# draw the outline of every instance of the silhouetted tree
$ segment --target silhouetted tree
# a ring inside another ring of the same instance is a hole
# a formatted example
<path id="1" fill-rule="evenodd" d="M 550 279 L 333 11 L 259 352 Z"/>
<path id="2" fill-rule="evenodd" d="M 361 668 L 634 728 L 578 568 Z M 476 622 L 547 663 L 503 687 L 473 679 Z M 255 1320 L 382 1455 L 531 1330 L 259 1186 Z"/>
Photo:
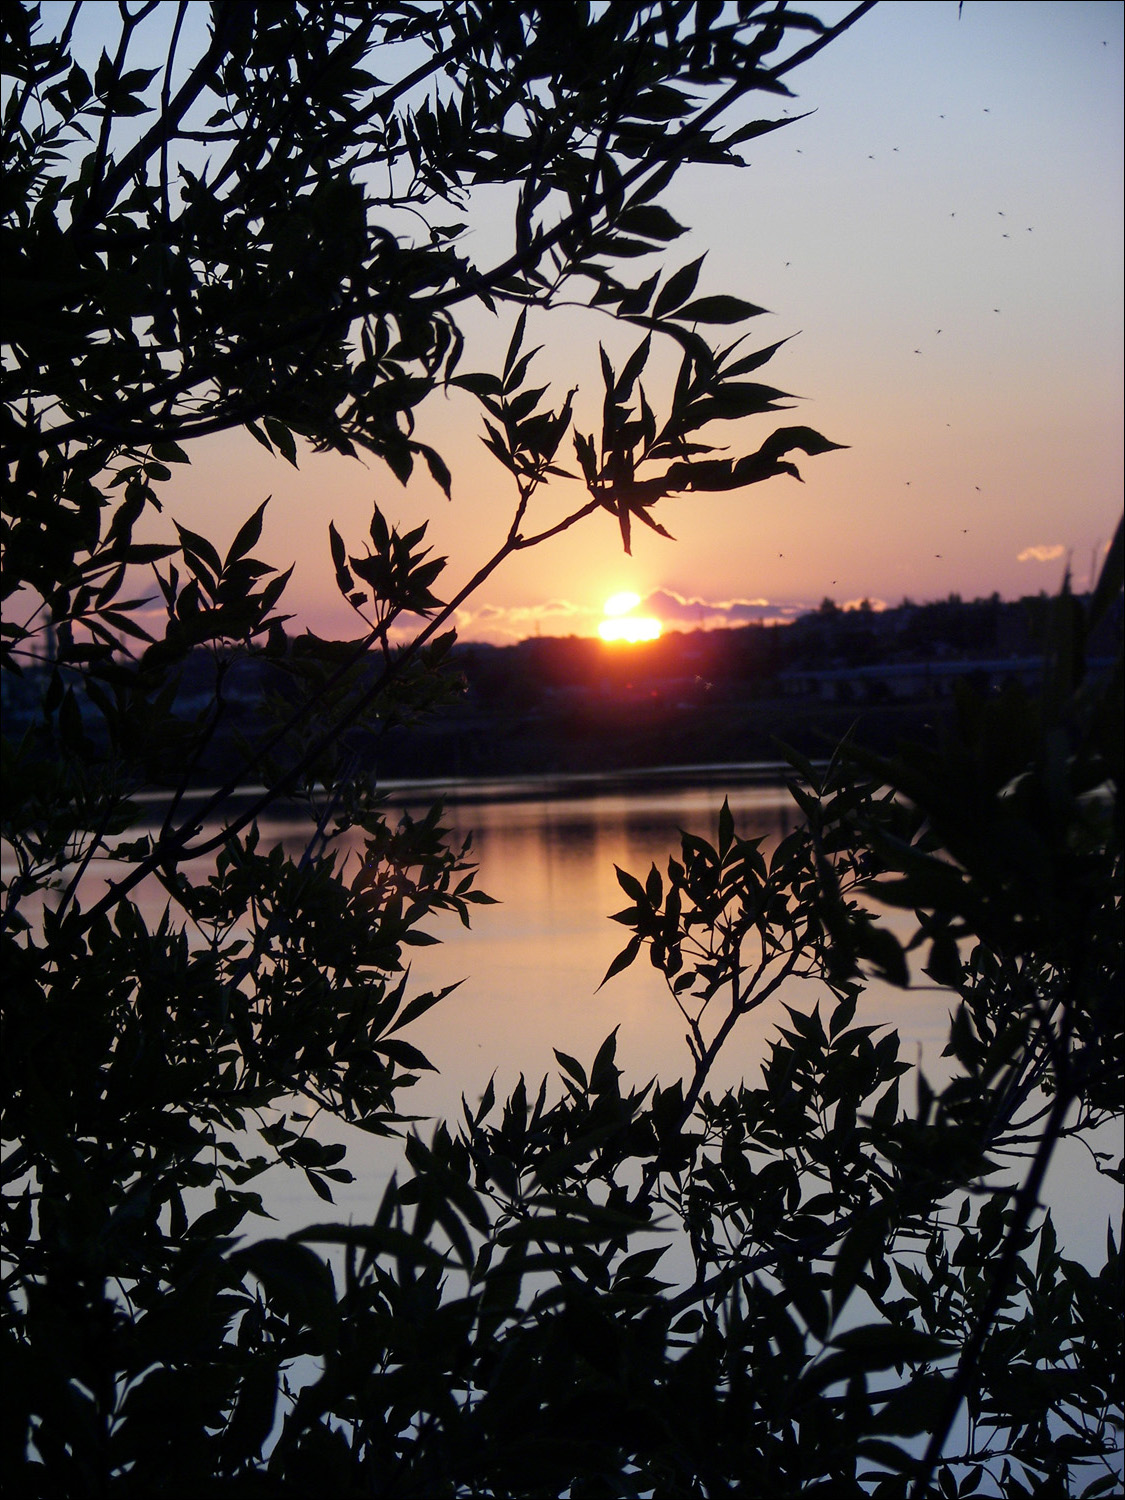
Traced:
<path id="1" fill-rule="evenodd" d="M 98 6 L 101 58 L 85 57 L 87 8 L 3 10 L 6 287 L 3 670 L 42 674 L 38 721 L 5 747 L 4 1120 L 5 1476 L 13 1495 L 970 1494 L 989 1477 L 1008 1493 L 1108 1492 L 1120 1448 L 1117 1244 L 1100 1275 L 1064 1259 L 1035 1205 L 1056 1141 L 1120 1111 L 1120 679 L 1084 681 L 1081 643 L 1121 593 L 1120 533 L 1093 601 L 1059 600 L 1045 695 L 964 700 L 958 736 L 887 762 L 843 752 L 825 773 L 794 759 L 802 826 L 768 855 L 721 814 L 714 842 L 687 833 L 665 873 L 621 874 L 627 941 L 607 979 L 645 953 L 685 1020 L 691 1067 L 683 1081 L 624 1087 L 611 1035 L 588 1066 L 560 1051 L 561 1086 L 466 1104 L 463 1123 L 405 1137 L 404 1164 L 369 1221 L 257 1238 L 263 1174 L 284 1163 L 330 1205 L 347 1150 L 316 1133 L 322 1113 L 378 1136 L 402 1130 L 398 1093 L 428 1063 L 405 1032 L 448 992 L 411 993 L 407 960 L 437 914 L 480 904 L 468 848 L 451 843 L 439 812 L 393 820 L 366 765 L 385 732 L 449 700 L 453 612 L 505 559 L 605 510 L 625 546 L 666 495 L 741 489 L 836 446 L 806 427 L 780 427 L 739 457 L 717 457 L 709 424 L 775 413 L 780 392 L 749 378 L 774 354 L 699 332 L 741 326 L 761 309 L 699 286 L 702 262 L 629 274 L 683 232 L 659 199 L 681 166 L 740 161 L 739 147 L 780 125 L 743 109 L 870 8 L 859 4 L 832 28 L 781 5 L 276 4 Z M 279 611 L 288 577 L 258 558 L 263 503 L 224 551 L 184 525 L 166 543 L 144 540 L 164 483 L 200 438 L 238 428 L 293 464 L 310 449 L 375 457 L 404 482 L 420 462 L 448 494 L 448 460 L 416 435 L 419 405 L 454 386 L 480 401 L 486 444 L 514 487 L 511 528 L 465 587 L 445 600 L 423 526 L 402 533 L 376 508 L 360 549 L 327 526 L 337 585 L 362 624 L 354 640 L 287 639 Z M 953 1080 L 902 1108 L 897 1036 L 853 1019 L 868 975 L 908 982 L 908 951 L 957 996 L 949 1042 Z M 619 371 L 604 352 L 596 434 L 536 381 L 527 317 L 577 298 L 640 337 Z M 828 1013 L 788 1008 L 757 1085 L 711 1096 L 711 1064 L 741 1018 L 801 978 L 817 985 Z M 249 661 L 277 676 L 276 704 L 242 732 L 237 766 L 202 803 L 189 798 L 194 773 L 232 715 L 232 685 Z M 495 264 L 474 262 L 464 230 L 480 186 L 506 192 L 512 241 Z M 476 306 L 514 316 L 496 369 L 467 369 L 466 312 Z M 308 806 L 308 846 L 297 856 L 264 845 L 257 819 L 284 796 Z M 584 494 L 560 520 L 534 518 L 567 438 Z M 172 708 L 197 647 L 212 655 L 211 690 L 189 719 Z M 658 1276 L 671 1224 L 693 1258 L 693 1277 L 672 1287 Z M 875 898 L 917 913 L 910 949 L 870 913 Z M 648 361 L 657 343 L 676 349 L 679 371 L 662 401 Z M 995 1156 L 1032 1152 L 1023 1183 L 995 1185 Z M 171 779 L 155 823 L 141 814 L 156 769 Z M 165 900 L 150 922 L 138 902 L 145 881 Z M 147 587 L 163 602 L 162 629 L 145 612 Z M 969 1432 L 947 1446 L 963 1405 Z"/>

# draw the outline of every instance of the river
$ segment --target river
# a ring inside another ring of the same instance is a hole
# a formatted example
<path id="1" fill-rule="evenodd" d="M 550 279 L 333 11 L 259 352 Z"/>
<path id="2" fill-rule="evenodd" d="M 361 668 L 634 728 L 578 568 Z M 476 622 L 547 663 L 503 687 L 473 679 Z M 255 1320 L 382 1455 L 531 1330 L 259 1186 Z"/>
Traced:
<path id="1" fill-rule="evenodd" d="M 714 840 L 719 810 L 727 796 L 739 835 L 762 839 L 766 852 L 795 824 L 797 812 L 780 779 L 763 780 L 763 767 L 726 766 L 616 777 L 391 789 L 398 804 L 416 809 L 443 789 L 448 794 L 445 822 L 459 839 L 471 833 L 479 886 L 499 904 L 474 908 L 470 931 L 446 913 L 428 925 L 440 944 L 412 950 L 410 994 L 462 981 L 456 991 L 410 1026 L 405 1034 L 436 1066 L 398 1096 L 399 1110 L 420 1117 L 416 1128 L 427 1135 L 436 1119 L 460 1117 L 462 1095 L 473 1104 L 493 1077 L 498 1099 L 506 1097 L 523 1073 L 531 1088 L 556 1071 L 555 1047 L 589 1064 L 606 1035 L 618 1028 L 617 1059 L 626 1086 L 687 1076 L 691 1068 L 683 1018 L 643 953 L 630 969 L 598 988 L 628 934 L 608 916 L 628 903 L 615 878 L 614 865 L 644 878 L 652 862 L 662 869 L 678 849 L 681 828 Z M 315 1198 L 299 1172 L 271 1172 L 262 1189 L 283 1230 L 326 1217 L 366 1217 L 400 1159 L 400 1146 L 321 1120 L 320 1135 L 347 1141 L 355 1184 L 339 1190 L 335 1212 Z M 1048 1196 L 1068 1253 L 1099 1265 L 1104 1254 L 1106 1215 L 1120 1216 L 1120 1193 L 1092 1171 L 1082 1146 L 1063 1142 L 1051 1173 Z M 856 1020 L 898 1028 L 904 1061 L 921 1061 L 931 1082 L 948 1076 L 942 1056 L 952 995 L 931 986 L 904 991 L 875 980 L 865 992 Z M 770 1034 L 785 1015 L 780 996 L 740 1021 L 711 1073 L 711 1091 L 757 1079 Z M 260 823 L 263 844 L 281 843 L 296 856 L 308 842 L 308 823 L 276 816 Z M 784 1001 L 803 1009 L 832 1004 L 824 986 L 798 982 L 785 989 Z M 136 896 L 155 921 L 167 898 L 156 886 Z M 1120 1151 L 1120 1131 L 1111 1127 L 1098 1142 L 1103 1149 Z M 905 936 L 911 918 L 897 913 L 890 918 Z"/>
<path id="2" fill-rule="evenodd" d="M 665 1084 L 691 1072 L 684 1023 L 657 971 L 642 957 L 600 989 L 601 978 L 628 935 L 609 915 L 629 903 L 616 881 L 615 864 L 643 879 L 652 862 L 663 870 L 669 856 L 678 853 L 681 828 L 714 840 L 720 807 L 727 796 L 740 836 L 762 838 L 766 852 L 795 824 L 798 814 L 784 785 L 761 779 L 761 767 L 717 767 L 677 777 L 661 773 L 554 783 L 505 782 L 453 792 L 444 820 L 459 837 L 471 834 L 479 868 L 478 885 L 499 903 L 475 909 L 470 931 L 448 914 L 432 925 L 440 945 L 416 950 L 411 973 L 415 992 L 463 980 L 456 992 L 413 1024 L 407 1035 L 437 1067 L 399 1096 L 401 1110 L 424 1117 L 417 1127 L 425 1134 L 435 1119 L 459 1117 L 462 1094 L 472 1105 L 493 1077 L 498 1099 L 504 1099 L 523 1073 L 531 1087 L 558 1071 L 554 1047 L 588 1064 L 606 1035 L 618 1028 L 617 1059 L 627 1087 L 657 1077 Z M 1047 1196 L 1070 1254 L 1100 1264 L 1104 1255 L 1106 1214 L 1120 1220 L 1120 1192 L 1092 1171 L 1084 1147 L 1065 1141 L 1058 1149 Z M 864 994 L 856 1020 L 898 1028 L 903 1060 L 920 1063 L 935 1084 L 949 1075 L 943 1059 L 952 995 L 928 985 L 908 992 L 874 980 Z M 757 1079 L 770 1035 L 785 1015 L 780 997 L 745 1017 L 729 1039 L 710 1076 L 713 1091 Z M 340 1208 L 362 1215 L 397 1160 L 396 1148 L 360 1138 L 348 1161 L 358 1182 L 340 1198 Z M 832 1002 L 824 986 L 798 982 L 785 991 L 785 1002 L 807 1010 L 820 1000 L 823 1014 Z M 286 1194 L 284 1219 L 325 1215 L 293 1174 L 292 1195 Z M 305 827 L 280 822 L 263 825 L 263 836 L 281 839 L 295 854 L 304 845 Z M 1112 1127 L 1098 1139 L 1102 1149 L 1119 1150 L 1119 1132 Z M 904 937 L 913 923 L 907 913 L 888 917 Z"/>

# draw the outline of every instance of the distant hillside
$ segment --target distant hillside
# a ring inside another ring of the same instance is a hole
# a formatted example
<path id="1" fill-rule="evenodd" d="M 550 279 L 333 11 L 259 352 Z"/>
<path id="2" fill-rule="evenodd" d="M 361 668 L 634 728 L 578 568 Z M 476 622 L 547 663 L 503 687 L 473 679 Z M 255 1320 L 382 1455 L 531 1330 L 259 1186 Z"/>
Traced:
<path id="1" fill-rule="evenodd" d="M 351 736 L 356 752 L 388 778 L 459 777 L 560 773 L 776 759 L 778 739 L 811 754 L 823 753 L 849 730 L 875 748 L 890 749 L 899 738 L 930 732 L 949 717 L 956 678 L 971 675 L 981 686 L 998 688 L 1010 680 L 1032 687 L 1040 674 L 1039 648 L 1047 596 L 1004 602 L 997 597 L 967 603 L 952 595 L 948 600 L 885 610 L 839 610 L 830 600 L 788 625 L 668 633 L 655 642 L 625 645 L 578 637 L 528 639 L 507 648 L 470 643 L 454 646 L 442 681 L 434 681 L 437 708 L 427 717 L 402 724 L 390 718 Z M 268 697 L 284 700 L 294 694 L 293 680 L 275 664 L 261 657 L 237 660 L 226 671 L 223 694 L 229 706 L 223 730 L 194 776 L 210 781 L 237 765 L 239 736 L 254 742 Z M 207 709 L 216 675 L 212 655 L 199 649 L 181 665 L 175 708 L 185 722 Z M 6 733 L 17 733 L 35 718 L 46 674 L 29 672 L 4 702 Z M 1108 660 L 1120 646 L 1121 620 L 1118 615 L 1092 644 L 1092 658 Z M 164 764 L 149 770 L 170 783 L 179 777 L 177 746 L 169 743 Z M 303 655 L 300 636 L 285 648 L 296 661 Z M 94 737 L 98 720 L 87 705 L 86 721 Z"/>

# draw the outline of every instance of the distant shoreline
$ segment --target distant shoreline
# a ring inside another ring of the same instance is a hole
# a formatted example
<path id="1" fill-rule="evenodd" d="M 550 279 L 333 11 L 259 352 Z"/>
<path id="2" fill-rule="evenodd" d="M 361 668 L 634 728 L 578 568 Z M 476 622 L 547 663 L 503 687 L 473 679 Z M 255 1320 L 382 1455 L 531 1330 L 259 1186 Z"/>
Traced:
<path id="1" fill-rule="evenodd" d="M 493 778 L 388 778 L 378 785 L 391 806 L 410 807 L 440 802 L 449 806 L 485 803 L 546 801 L 650 790 L 656 792 L 687 788 L 702 789 L 718 786 L 783 785 L 786 778 L 799 775 L 788 762 L 779 760 L 648 767 L 620 770 L 566 773 L 524 774 Z M 142 806 L 157 808 L 168 805 L 175 794 L 170 791 L 141 794 L 135 800 Z M 208 800 L 218 789 L 214 787 L 199 787 L 183 792 L 181 803 L 192 805 Z M 264 786 L 245 786 L 230 794 L 227 802 L 250 801 L 264 794 Z M 278 806 L 301 807 L 297 799 L 286 796 L 278 799 Z"/>

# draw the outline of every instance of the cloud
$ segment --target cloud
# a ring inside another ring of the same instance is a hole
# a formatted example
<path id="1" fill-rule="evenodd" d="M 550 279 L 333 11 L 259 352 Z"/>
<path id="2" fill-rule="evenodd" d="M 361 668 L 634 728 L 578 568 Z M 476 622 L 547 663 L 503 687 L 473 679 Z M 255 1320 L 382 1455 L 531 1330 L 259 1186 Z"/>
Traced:
<path id="1" fill-rule="evenodd" d="M 601 609 L 557 597 L 539 604 L 503 606 L 484 604 L 458 612 L 457 627 L 462 639 L 508 644 L 535 634 L 595 636 L 602 614 Z M 737 627 L 752 623 L 768 625 L 787 623 L 812 607 L 806 603 L 779 603 L 763 597 L 711 599 L 695 595 L 684 595 L 673 589 L 658 589 L 643 597 L 632 612 L 638 616 L 655 616 L 669 629 L 707 630 Z M 882 601 L 872 601 L 874 608 L 886 607 Z"/>
<path id="2" fill-rule="evenodd" d="M 694 628 L 710 629 L 762 621 L 764 611 L 776 612 L 778 608 L 765 598 L 708 600 L 697 596 L 685 597 L 672 590 L 661 589 L 649 594 L 638 608 L 638 612 L 656 616 L 669 625 L 679 624 Z"/>
<path id="3" fill-rule="evenodd" d="M 1065 555 L 1067 548 L 1062 544 L 1038 544 L 1026 548 L 1017 555 L 1017 561 L 1022 562 L 1032 561 L 1048 563 Z"/>
<path id="4" fill-rule="evenodd" d="M 478 623 L 525 622 L 549 618 L 567 618 L 580 614 L 590 614 L 590 610 L 585 610 L 569 601 L 558 599 L 553 599 L 537 605 L 503 606 L 485 604 L 475 609 L 461 612 L 461 618 Z"/>
<path id="5" fill-rule="evenodd" d="M 509 644 L 536 633 L 541 629 L 543 634 L 593 634 L 601 612 L 564 599 L 555 598 L 537 604 L 504 606 L 485 604 L 458 611 L 456 622 L 459 634 L 465 640 L 473 639 L 490 641 L 496 644 Z"/>
<path id="6" fill-rule="evenodd" d="M 564 618 L 571 618 L 577 615 L 589 615 L 590 611 L 567 600 L 553 599 L 540 604 L 531 606 L 517 606 L 509 608 L 506 612 L 508 618 L 513 621 Z"/>

